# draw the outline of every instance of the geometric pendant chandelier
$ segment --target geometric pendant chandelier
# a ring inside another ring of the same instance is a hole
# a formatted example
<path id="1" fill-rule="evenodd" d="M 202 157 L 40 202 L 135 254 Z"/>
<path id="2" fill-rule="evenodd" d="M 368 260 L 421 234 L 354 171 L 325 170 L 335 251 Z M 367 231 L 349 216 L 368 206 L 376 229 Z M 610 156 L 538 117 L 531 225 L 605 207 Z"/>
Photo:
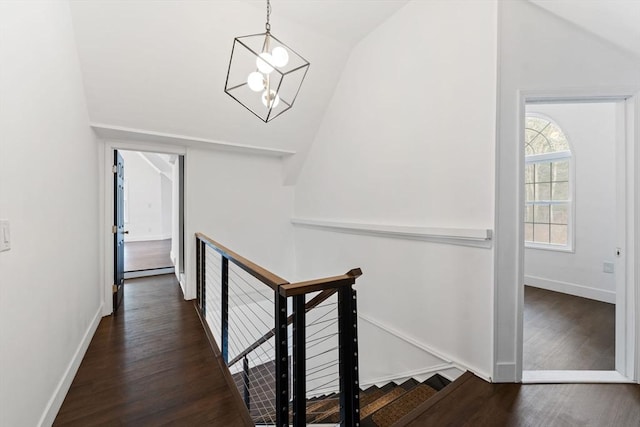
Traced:
<path id="1" fill-rule="evenodd" d="M 310 63 L 285 44 L 271 34 L 269 21 L 271 12 L 270 0 L 267 0 L 266 32 L 262 33 L 238 37 L 234 39 L 225 87 L 225 92 L 266 123 L 290 109 L 293 105 L 309 68 Z"/>

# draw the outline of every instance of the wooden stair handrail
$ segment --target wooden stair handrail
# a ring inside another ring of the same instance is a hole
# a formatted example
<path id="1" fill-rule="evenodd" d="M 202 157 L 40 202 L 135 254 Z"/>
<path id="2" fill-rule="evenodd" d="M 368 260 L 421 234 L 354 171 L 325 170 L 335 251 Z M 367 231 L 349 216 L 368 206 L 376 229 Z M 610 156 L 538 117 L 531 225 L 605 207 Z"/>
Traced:
<path id="1" fill-rule="evenodd" d="M 319 291 L 323 291 L 332 289 L 336 290 L 341 287 L 355 284 L 355 280 L 363 274 L 360 268 L 355 268 L 343 275 L 295 283 L 289 283 L 281 285 L 279 289 L 280 296 L 288 297 L 305 294 Z"/>
<path id="2" fill-rule="evenodd" d="M 196 238 L 208 244 L 213 249 L 224 257 L 230 260 L 245 271 L 270 287 L 274 290 L 278 290 L 281 285 L 288 284 L 288 281 L 272 273 L 266 269 L 254 263 L 229 249 L 207 236 L 200 232 L 195 233 Z"/>

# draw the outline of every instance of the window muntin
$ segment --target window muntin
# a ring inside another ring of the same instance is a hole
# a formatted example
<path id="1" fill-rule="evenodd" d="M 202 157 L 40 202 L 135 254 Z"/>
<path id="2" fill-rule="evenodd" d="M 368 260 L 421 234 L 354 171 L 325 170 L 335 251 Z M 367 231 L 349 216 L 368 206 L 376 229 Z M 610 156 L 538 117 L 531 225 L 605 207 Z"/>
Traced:
<path id="1" fill-rule="evenodd" d="M 567 250 L 571 249 L 572 225 L 572 190 L 571 173 L 572 163 L 570 147 L 566 137 L 560 128 L 550 120 L 535 116 L 527 116 L 525 132 L 525 213 L 524 226 L 526 246 L 531 247 L 551 248 Z"/>

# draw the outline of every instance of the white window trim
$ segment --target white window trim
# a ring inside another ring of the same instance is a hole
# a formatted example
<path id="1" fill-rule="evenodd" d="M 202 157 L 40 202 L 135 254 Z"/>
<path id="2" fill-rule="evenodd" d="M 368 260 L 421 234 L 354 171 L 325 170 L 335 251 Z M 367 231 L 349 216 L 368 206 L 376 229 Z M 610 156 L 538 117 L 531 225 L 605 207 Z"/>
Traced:
<path id="1" fill-rule="evenodd" d="M 559 160 L 570 158 L 568 159 L 572 159 L 572 151 L 557 151 L 559 152 L 546 153 L 530 155 L 525 156 L 525 163 L 527 164 L 536 163 L 540 163 Z"/>
<path id="2" fill-rule="evenodd" d="M 567 244 L 563 245 L 551 243 L 531 242 L 524 240 L 525 249 L 544 250 L 558 252 L 575 253 L 575 176 L 574 153 L 568 137 L 567 140 L 571 151 L 556 151 L 558 152 L 525 155 L 525 165 L 563 160 L 569 160 L 569 199 L 561 202 L 557 201 L 541 201 L 525 202 L 525 206 L 529 204 L 541 204 L 550 205 L 563 203 L 568 203 L 568 229 Z M 534 117 L 549 121 L 560 129 L 566 134 L 564 130 L 553 119 L 537 114 L 530 114 Z"/>

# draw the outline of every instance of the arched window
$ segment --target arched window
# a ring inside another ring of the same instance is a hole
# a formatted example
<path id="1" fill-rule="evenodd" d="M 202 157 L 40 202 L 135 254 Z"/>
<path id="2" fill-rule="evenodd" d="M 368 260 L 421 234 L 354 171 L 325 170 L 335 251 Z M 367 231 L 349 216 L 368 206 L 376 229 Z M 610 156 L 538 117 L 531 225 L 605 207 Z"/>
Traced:
<path id="1" fill-rule="evenodd" d="M 553 248 L 568 250 L 572 249 L 573 214 L 572 191 L 572 155 L 568 140 L 559 126 L 550 120 L 539 116 L 527 115 L 525 126 L 525 243 L 527 247 Z"/>

